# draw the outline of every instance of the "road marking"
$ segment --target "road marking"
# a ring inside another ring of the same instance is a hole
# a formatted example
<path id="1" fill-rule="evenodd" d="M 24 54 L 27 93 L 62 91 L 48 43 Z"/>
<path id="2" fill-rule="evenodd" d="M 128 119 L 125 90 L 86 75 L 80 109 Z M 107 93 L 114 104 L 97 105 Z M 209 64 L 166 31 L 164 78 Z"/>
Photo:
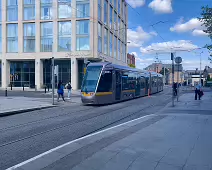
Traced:
<path id="1" fill-rule="evenodd" d="M 93 133 L 82 137 L 66 143 L 54 148 L 47 151 L 34 157 L 27 160 L 11 167 L 5 170 L 13 170 L 17 168 L 19 168 L 24 165 L 36 160 L 36 159 L 41 158 L 41 157 L 51 153 L 68 145 L 81 140 L 89 137 L 94 136 L 101 133 L 105 132 L 118 127 L 128 124 L 141 119 L 148 117 L 155 116 L 155 114 L 149 114 L 151 115 L 142 116 L 144 117 L 137 118 L 121 124 L 105 129 L 98 132 Z"/>

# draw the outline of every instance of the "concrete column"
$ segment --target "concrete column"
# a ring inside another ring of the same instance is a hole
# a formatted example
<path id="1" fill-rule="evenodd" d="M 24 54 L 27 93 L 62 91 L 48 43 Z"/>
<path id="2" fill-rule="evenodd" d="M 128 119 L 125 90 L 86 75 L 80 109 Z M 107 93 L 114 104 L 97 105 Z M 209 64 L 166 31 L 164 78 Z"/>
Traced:
<path id="1" fill-rule="evenodd" d="M 53 0 L 52 8 L 53 18 L 53 36 L 54 34 L 53 39 L 53 47 L 52 52 L 57 52 L 57 47 L 58 41 L 57 43 L 58 39 L 58 24 L 57 20 L 58 12 L 57 14 L 58 9 L 57 11 L 58 7 L 58 4 L 56 0 Z"/>
<path id="2" fill-rule="evenodd" d="M 18 53 L 22 53 L 23 51 L 23 24 L 22 22 L 24 17 L 23 14 L 23 1 L 20 1 L 18 5 Z"/>
<path id="3" fill-rule="evenodd" d="M 4 58 L 2 60 L 2 88 L 4 88 L 8 87 L 8 86 L 10 82 L 10 62 Z"/>
<path id="4" fill-rule="evenodd" d="M 36 28 L 35 26 L 36 32 L 36 36 L 35 34 L 36 38 L 36 44 L 35 46 L 36 50 L 35 48 L 36 53 L 40 52 L 40 0 L 36 0 L 35 3 L 35 10 L 36 8 L 35 17 L 35 22 Z"/>
<path id="5" fill-rule="evenodd" d="M 41 89 L 43 84 L 43 61 L 38 58 L 35 60 L 35 84 L 37 87 L 37 89 Z"/>
<path id="6" fill-rule="evenodd" d="M 71 61 L 71 83 L 73 90 L 77 90 L 78 88 L 78 76 L 79 78 L 78 73 L 78 62 L 76 58 L 72 58 Z"/>

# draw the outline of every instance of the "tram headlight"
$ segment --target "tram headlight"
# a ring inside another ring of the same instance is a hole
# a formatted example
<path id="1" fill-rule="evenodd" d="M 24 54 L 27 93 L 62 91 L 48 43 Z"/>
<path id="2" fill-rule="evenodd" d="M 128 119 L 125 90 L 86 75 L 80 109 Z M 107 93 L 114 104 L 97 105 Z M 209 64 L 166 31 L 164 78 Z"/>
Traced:
<path id="1" fill-rule="evenodd" d="M 92 92 L 91 91 L 90 96 L 93 96 L 95 94 Z"/>

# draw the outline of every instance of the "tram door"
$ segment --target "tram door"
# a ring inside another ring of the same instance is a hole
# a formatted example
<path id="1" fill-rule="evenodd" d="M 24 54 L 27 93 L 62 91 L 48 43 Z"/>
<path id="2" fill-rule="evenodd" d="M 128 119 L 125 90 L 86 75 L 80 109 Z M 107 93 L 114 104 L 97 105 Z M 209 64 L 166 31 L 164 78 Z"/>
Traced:
<path id="1" fill-rule="evenodd" d="M 115 72 L 116 77 L 116 81 L 115 94 L 115 98 L 116 100 L 120 100 L 121 98 L 121 72 L 117 70 Z"/>
<path id="2" fill-rule="evenodd" d="M 140 96 L 140 91 L 141 87 L 140 76 L 138 73 L 136 76 L 136 85 L 135 92 L 135 96 Z"/>

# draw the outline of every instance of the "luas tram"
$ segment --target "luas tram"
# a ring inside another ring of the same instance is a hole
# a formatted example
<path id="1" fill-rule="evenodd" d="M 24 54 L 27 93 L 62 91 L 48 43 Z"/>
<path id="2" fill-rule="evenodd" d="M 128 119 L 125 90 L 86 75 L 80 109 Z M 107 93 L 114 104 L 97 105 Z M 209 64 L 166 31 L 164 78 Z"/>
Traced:
<path id="1" fill-rule="evenodd" d="M 123 66 L 117 65 L 111 63 L 105 62 L 100 63 L 91 63 L 87 66 L 86 73 L 84 77 L 81 89 L 81 97 L 82 103 L 87 104 L 96 104 L 94 105 L 103 104 L 108 104 L 126 100 L 131 99 L 156 93 L 163 91 L 163 76 L 160 74 L 154 72 L 150 72 Z"/>

